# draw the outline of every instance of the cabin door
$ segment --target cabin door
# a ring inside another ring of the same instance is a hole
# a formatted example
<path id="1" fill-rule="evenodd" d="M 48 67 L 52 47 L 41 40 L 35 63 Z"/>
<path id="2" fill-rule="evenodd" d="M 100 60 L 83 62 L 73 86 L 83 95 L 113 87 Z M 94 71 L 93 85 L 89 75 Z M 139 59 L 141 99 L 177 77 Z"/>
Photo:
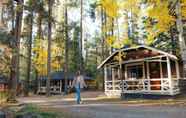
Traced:
<path id="1" fill-rule="evenodd" d="M 151 86 L 151 90 L 161 90 L 161 85 L 160 70 L 160 66 L 159 62 L 149 62 L 149 70 L 150 80 L 151 78 L 150 82 Z"/>
<path id="2" fill-rule="evenodd" d="M 125 68 L 125 69 L 127 73 L 126 74 L 126 78 L 129 80 L 134 80 L 143 79 L 144 77 L 144 65 L 141 63 L 134 64 L 136 63 L 132 64 L 127 64 Z"/>

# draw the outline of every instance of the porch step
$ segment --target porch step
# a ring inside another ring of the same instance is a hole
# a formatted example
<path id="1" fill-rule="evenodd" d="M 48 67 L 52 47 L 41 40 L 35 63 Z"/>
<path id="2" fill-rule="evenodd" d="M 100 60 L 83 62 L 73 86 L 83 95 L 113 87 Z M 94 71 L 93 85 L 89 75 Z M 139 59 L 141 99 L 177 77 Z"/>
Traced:
<path id="1" fill-rule="evenodd" d="M 111 97 L 118 97 L 118 99 L 121 95 L 121 91 L 105 91 L 106 96 Z"/>

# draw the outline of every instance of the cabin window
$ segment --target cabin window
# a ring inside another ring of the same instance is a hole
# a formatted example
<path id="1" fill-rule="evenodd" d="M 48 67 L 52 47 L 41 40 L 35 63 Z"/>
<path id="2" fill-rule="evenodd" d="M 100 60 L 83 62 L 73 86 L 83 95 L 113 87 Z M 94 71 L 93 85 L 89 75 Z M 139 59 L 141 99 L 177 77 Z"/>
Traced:
<path id="1" fill-rule="evenodd" d="M 134 65 L 132 66 L 127 66 L 127 78 L 130 79 L 142 79 L 143 77 L 143 65 Z"/>

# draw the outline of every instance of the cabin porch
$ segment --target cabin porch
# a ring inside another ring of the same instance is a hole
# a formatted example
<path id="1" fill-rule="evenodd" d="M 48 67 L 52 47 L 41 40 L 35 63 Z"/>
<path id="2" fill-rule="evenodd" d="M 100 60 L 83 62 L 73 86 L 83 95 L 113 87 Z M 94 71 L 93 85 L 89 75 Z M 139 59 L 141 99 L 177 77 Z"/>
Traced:
<path id="1" fill-rule="evenodd" d="M 65 84 L 64 80 L 51 80 L 50 85 L 50 92 L 54 94 L 61 94 L 64 90 L 64 82 Z M 40 79 L 38 85 L 38 93 L 46 93 L 46 79 Z M 72 82 L 72 80 L 66 80 L 68 81 L 67 84 L 68 84 L 67 87 L 68 88 L 71 86 Z"/>
<path id="2" fill-rule="evenodd" d="M 139 45 L 141 46 L 137 46 L 129 48 L 119 49 L 115 51 L 101 63 L 98 67 L 98 69 L 103 68 L 104 68 L 104 76 L 105 94 L 109 96 L 120 96 L 124 94 L 142 94 L 165 95 L 175 95 L 180 93 L 179 80 L 183 78 L 179 76 L 181 72 L 182 74 L 182 66 L 179 60 L 176 56 L 160 50 L 155 48 L 144 45 Z"/>
<path id="3" fill-rule="evenodd" d="M 121 68 L 122 66 L 121 75 L 120 72 L 120 68 L 119 63 L 117 64 L 111 64 L 105 65 L 104 69 L 105 71 L 105 94 L 109 96 L 117 95 L 120 96 L 122 92 L 123 93 L 139 93 L 148 94 L 175 95 L 179 93 L 178 82 L 180 78 L 179 66 L 178 61 L 171 58 L 167 56 L 158 56 L 156 57 L 151 57 L 147 58 L 128 61 L 124 61 L 123 60 Z"/>

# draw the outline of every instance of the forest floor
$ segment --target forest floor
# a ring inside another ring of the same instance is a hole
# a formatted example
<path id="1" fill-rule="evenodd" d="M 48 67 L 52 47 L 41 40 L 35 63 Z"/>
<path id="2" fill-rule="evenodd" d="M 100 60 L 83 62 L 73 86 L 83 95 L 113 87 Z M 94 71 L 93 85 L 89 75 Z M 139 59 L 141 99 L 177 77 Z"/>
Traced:
<path id="1" fill-rule="evenodd" d="M 122 100 L 119 98 L 109 98 L 104 95 L 103 92 L 97 91 L 86 91 L 82 93 L 83 104 L 77 105 L 75 101 L 75 95 L 76 94 L 72 93 L 66 96 L 62 96 L 58 95 L 47 98 L 44 96 L 34 96 L 27 98 L 20 98 L 19 101 L 24 104 L 29 104 L 31 103 L 36 105 L 40 107 L 42 110 L 47 111 L 56 112 L 65 114 L 65 118 L 174 118 L 178 117 L 181 118 L 185 118 L 186 116 L 186 98 L 185 96 L 179 97 L 175 99 L 161 99 L 157 100 L 144 99 L 138 98 L 140 99 L 134 99 Z"/>
<path id="2" fill-rule="evenodd" d="M 122 100 L 119 98 L 109 98 L 105 96 L 103 92 L 97 91 L 84 91 L 86 92 L 82 92 L 81 97 L 82 95 L 83 104 L 77 105 L 75 101 L 75 94 L 73 93 L 69 94 L 65 96 L 61 95 L 54 95 L 50 97 L 46 97 L 43 95 L 32 95 L 29 97 L 22 97 L 18 98 L 19 103 L 20 107 L 25 105 L 29 105 L 31 104 L 36 106 L 43 111 L 55 113 L 62 113 L 63 117 L 59 117 L 59 118 L 63 118 L 65 116 L 65 118 L 114 118 L 112 117 L 120 118 L 124 117 L 125 118 L 142 118 L 146 117 L 151 118 L 174 118 L 178 117 L 181 118 L 185 118 L 186 116 L 186 96 L 179 97 L 175 99 L 152 99 L 132 99 Z"/>
<path id="3" fill-rule="evenodd" d="M 168 98 L 156 99 L 145 99 L 141 98 L 131 99 L 127 99 L 121 100 L 121 98 L 117 97 L 108 97 L 101 91 L 85 91 L 81 93 L 81 97 L 84 104 L 98 104 L 102 103 L 117 104 L 155 104 L 159 105 L 170 104 L 168 105 L 175 104 L 179 104 L 186 105 L 186 95 L 182 95 L 175 98 L 171 98 L 167 99 Z M 76 103 L 76 97 L 75 93 L 70 93 L 70 94 L 63 96 L 65 95 L 54 95 L 50 97 L 47 97 L 43 95 L 33 95 L 29 97 L 22 97 L 18 98 L 18 101 L 22 104 L 31 104 L 46 105 L 51 105 L 59 103 L 61 103 L 65 105 L 75 105 Z"/>

